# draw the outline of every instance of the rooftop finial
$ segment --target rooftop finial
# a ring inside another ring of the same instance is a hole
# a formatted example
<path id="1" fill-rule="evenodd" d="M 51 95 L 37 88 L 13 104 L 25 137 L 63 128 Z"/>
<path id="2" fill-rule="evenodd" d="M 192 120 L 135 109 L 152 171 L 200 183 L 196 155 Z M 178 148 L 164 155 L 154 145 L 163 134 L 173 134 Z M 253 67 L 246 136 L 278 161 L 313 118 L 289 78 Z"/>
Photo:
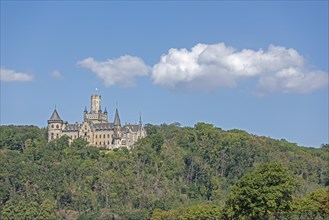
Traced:
<path id="1" fill-rule="evenodd" d="M 97 96 L 98 93 L 98 88 L 95 88 L 95 92 Z"/>

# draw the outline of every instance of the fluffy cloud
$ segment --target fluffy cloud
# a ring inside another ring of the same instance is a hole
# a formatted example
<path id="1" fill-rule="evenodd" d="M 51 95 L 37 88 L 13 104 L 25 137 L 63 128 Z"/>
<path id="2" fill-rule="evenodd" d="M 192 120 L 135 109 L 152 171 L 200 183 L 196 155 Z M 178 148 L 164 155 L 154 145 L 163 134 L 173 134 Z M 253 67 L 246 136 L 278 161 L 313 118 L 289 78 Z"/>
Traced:
<path id="1" fill-rule="evenodd" d="M 55 71 L 52 71 L 51 76 L 56 79 L 62 79 L 63 77 L 61 73 L 57 70 L 53 70 Z"/>
<path id="2" fill-rule="evenodd" d="M 3 68 L 1 68 L 0 71 L 0 80 L 4 82 L 23 82 L 32 81 L 33 77 L 33 76 L 26 73 L 23 73 L 17 72 L 14 70 Z"/>
<path id="3" fill-rule="evenodd" d="M 286 92 L 309 92 L 328 85 L 328 73 L 322 71 L 309 69 L 305 60 L 296 50 L 278 46 L 270 45 L 266 52 L 261 49 L 257 51 L 246 49 L 239 51 L 222 43 L 210 45 L 202 44 L 198 44 L 190 50 L 185 49 L 170 49 L 167 54 L 161 55 L 160 62 L 153 66 L 152 77 L 154 83 L 160 85 L 175 89 L 192 89 L 211 90 L 220 87 L 234 87 L 241 80 L 245 78 L 258 77 L 258 89 L 263 92 L 273 92 L 277 91 Z"/>
<path id="4" fill-rule="evenodd" d="M 135 57 L 126 55 L 113 60 L 109 59 L 109 60 L 102 62 L 97 61 L 90 57 L 80 61 L 78 63 L 79 66 L 89 69 L 96 74 L 99 78 L 103 80 L 106 86 L 110 86 L 117 85 L 128 87 L 135 85 L 135 77 L 148 75 L 149 70 L 149 66 L 145 65 L 142 59 Z"/>

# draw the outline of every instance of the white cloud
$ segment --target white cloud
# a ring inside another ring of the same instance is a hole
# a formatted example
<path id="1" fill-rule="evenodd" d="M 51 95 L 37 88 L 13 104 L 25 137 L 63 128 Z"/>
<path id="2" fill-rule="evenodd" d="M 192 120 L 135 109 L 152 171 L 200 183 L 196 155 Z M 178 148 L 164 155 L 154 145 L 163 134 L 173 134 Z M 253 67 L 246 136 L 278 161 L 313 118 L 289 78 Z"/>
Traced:
<path id="1" fill-rule="evenodd" d="M 58 79 L 62 79 L 63 77 L 61 73 L 57 70 L 53 70 L 55 71 L 52 71 L 51 76 L 54 78 Z"/>
<path id="2" fill-rule="evenodd" d="M 110 59 L 106 61 L 102 62 L 97 61 L 90 57 L 80 61 L 78 61 L 78 65 L 85 68 L 89 69 L 97 75 L 97 77 L 103 80 L 105 85 L 109 87 L 109 86 L 118 85 L 128 87 L 135 85 L 135 77 L 144 76 L 148 74 L 150 68 L 144 63 L 142 59 L 135 57 L 126 55 L 112 60 Z"/>
<path id="3" fill-rule="evenodd" d="M 0 80 L 4 82 L 23 82 L 32 81 L 33 77 L 32 75 L 25 73 L 15 72 L 17 71 L 9 69 L 3 68 L 1 68 L 0 71 Z"/>
<path id="4" fill-rule="evenodd" d="M 296 50 L 278 46 L 270 45 L 266 52 L 261 49 L 257 51 L 246 49 L 239 51 L 222 43 L 210 45 L 202 44 L 198 44 L 190 50 L 184 49 L 170 49 L 167 54 L 161 55 L 160 62 L 153 66 L 152 77 L 154 83 L 160 85 L 175 89 L 191 89 L 212 90 L 221 87 L 232 87 L 237 85 L 238 81 L 245 78 L 258 77 L 258 88 L 263 92 L 273 92 L 277 91 L 284 92 L 309 92 L 328 85 L 328 73 L 322 71 L 309 69 L 305 60 Z"/>
<path id="5" fill-rule="evenodd" d="M 322 71 L 314 70 L 304 70 L 296 68 L 291 67 L 291 68 L 282 69 L 282 70 L 274 74 L 260 77 L 258 86 L 261 93 L 281 91 L 285 93 L 289 92 L 306 93 L 311 92 L 317 89 L 324 87 L 328 84 L 328 74 Z"/>

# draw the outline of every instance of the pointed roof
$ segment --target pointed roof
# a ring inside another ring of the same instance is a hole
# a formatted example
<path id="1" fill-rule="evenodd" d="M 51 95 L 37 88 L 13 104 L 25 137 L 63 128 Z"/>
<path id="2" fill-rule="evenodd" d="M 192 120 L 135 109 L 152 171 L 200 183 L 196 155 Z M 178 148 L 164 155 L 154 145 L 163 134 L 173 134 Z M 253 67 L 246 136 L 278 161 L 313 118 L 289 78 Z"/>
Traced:
<path id="1" fill-rule="evenodd" d="M 62 122 L 62 120 L 59 115 L 56 109 L 55 109 L 50 118 L 48 121 L 49 122 L 60 122 L 58 121 Z"/>
<path id="2" fill-rule="evenodd" d="M 86 112 L 87 114 L 88 110 L 87 112 L 87 107 L 85 106 L 84 112 Z"/>
<path id="3" fill-rule="evenodd" d="M 116 109 L 114 121 L 114 125 L 117 125 L 121 126 L 121 123 L 118 111 L 118 109 Z"/>
<path id="4" fill-rule="evenodd" d="M 142 118 L 141 113 L 140 111 L 139 123 L 140 127 L 142 124 Z"/>
<path id="5" fill-rule="evenodd" d="M 104 113 L 106 113 L 107 115 L 108 111 L 107 113 L 107 108 L 105 107 Z"/>

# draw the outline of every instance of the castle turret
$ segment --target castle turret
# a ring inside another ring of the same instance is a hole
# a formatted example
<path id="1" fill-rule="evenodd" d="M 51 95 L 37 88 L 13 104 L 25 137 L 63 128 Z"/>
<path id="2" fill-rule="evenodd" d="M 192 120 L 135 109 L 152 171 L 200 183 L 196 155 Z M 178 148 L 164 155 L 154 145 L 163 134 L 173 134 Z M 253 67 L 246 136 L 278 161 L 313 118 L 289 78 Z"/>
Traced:
<path id="1" fill-rule="evenodd" d="M 50 141 L 54 139 L 56 139 L 62 136 L 62 131 L 63 121 L 60 117 L 56 109 L 56 107 L 50 118 L 48 121 L 48 141 Z"/>

